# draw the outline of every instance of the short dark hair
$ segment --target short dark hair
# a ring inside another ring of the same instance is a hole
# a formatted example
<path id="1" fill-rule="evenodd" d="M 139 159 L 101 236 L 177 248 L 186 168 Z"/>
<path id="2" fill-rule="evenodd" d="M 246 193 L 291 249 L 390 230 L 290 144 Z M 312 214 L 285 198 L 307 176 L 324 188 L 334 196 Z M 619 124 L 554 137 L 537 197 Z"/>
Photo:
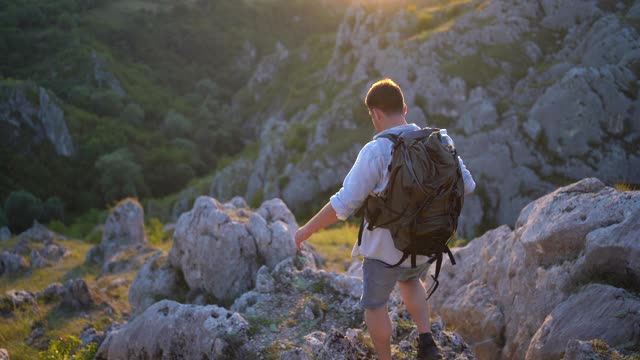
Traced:
<path id="1" fill-rule="evenodd" d="M 365 103 L 369 110 L 373 108 L 378 108 L 388 115 L 398 113 L 402 113 L 404 106 L 405 106 L 403 94 L 399 86 L 392 80 L 387 78 L 386 78 L 373 84 L 366 95 Z"/>

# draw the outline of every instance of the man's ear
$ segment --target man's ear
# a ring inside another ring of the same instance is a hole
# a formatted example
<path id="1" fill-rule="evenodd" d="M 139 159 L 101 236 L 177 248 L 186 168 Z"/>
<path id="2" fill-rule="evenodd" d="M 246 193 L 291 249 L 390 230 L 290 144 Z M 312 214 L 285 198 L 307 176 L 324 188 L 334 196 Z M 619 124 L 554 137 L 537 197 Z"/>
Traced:
<path id="1" fill-rule="evenodd" d="M 407 113 L 407 108 L 406 104 L 407 103 L 403 104 L 403 111 L 402 115 L 405 116 Z"/>

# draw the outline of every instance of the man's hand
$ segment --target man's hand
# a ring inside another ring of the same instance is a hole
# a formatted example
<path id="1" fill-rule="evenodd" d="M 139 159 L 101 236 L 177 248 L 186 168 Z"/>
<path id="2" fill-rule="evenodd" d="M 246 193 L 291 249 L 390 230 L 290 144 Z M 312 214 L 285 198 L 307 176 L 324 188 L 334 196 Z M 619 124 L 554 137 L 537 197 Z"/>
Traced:
<path id="1" fill-rule="evenodd" d="M 298 250 L 301 250 L 302 244 L 302 243 L 312 235 L 312 232 L 308 230 L 306 226 L 302 226 L 296 231 L 295 235 L 295 239 L 296 245 Z"/>

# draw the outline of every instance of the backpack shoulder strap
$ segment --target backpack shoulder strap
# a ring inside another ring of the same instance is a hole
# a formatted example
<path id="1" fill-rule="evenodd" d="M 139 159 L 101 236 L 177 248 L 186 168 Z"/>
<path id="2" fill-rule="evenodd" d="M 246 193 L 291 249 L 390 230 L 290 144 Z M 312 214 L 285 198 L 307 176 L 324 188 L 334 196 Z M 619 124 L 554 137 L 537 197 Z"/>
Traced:
<path id="1" fill-rule="evenodd" d="M 431 133 L 441 130 L 437 128 L 432 128 L 426 127 L 422 129 L 403 133 L 401 137 L 408 139 L 414 139 L 428 137 Z"/>
<path id="2" fill-rule="evenodd" d="M 383 134 L 378 137 L 378 139 L 380 138 L 384 138 L 388 139 L 395 145 L 397 142 L 400 136 L 396 134 Z"/>

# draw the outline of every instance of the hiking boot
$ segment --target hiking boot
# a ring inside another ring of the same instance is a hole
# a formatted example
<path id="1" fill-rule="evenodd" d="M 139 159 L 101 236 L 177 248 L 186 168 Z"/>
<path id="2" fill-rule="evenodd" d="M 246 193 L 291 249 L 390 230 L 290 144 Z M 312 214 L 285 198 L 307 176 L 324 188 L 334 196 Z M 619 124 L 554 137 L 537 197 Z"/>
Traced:
<path id="1" fill-rule="evenodd" d="M 417 360 L 443 360 L 440 349 L 433 338 L 431 333 L 423 333 L 419 334 L 418 343 L 418 349 Z"/>

